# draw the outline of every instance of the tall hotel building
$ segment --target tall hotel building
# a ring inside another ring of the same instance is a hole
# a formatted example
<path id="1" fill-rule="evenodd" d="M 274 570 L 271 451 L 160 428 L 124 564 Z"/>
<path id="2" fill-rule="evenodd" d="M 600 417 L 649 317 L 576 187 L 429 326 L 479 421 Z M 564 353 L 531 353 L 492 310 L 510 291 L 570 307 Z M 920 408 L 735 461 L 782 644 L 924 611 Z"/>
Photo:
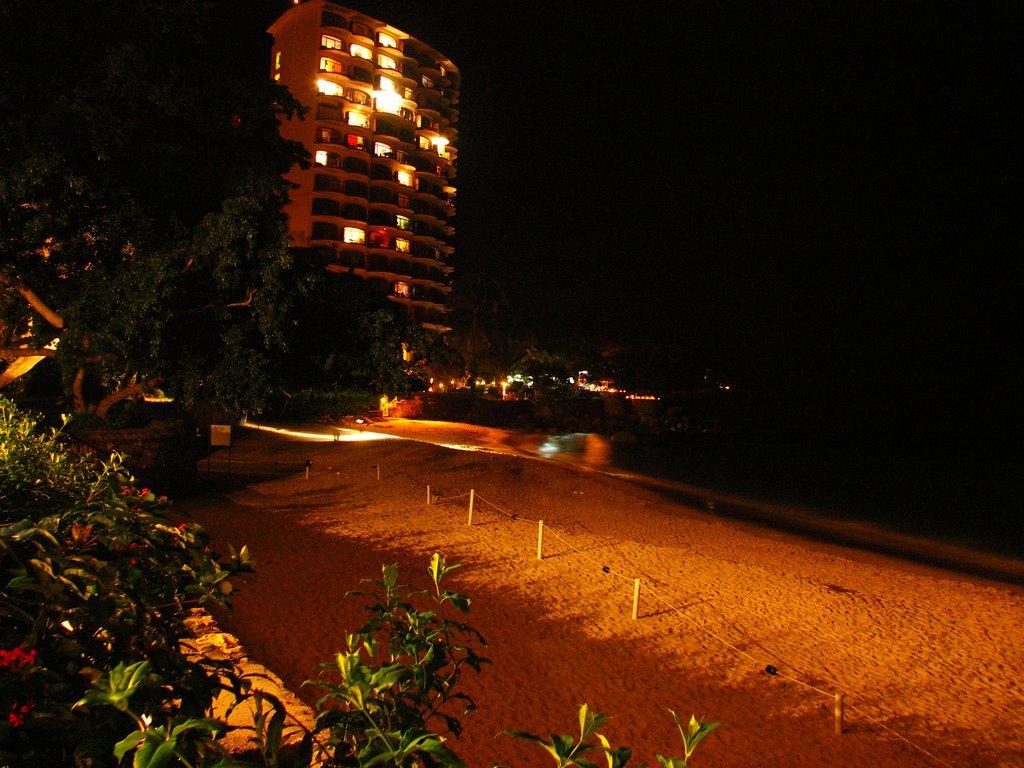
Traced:
<path id="1" fill-rule="evenodd" d="M 286 210 L 294 246 L 310 249 L 327 270 L 353 273 L 375 284 L 388 298 L 406 307 L 410 317 L 426 327 L 448 331 L 446 300 L 450 287 L 455 188 L 457 108 L 461 76 L 453 63 L 428 45 L 383 22 L 325 0 L 306 0 L 293 6 L 272 24 L 272 76 L 310 110 L 303 120 L 294 119 L 281 124 L 282 136 L 305 145 L 315 161 L 308 171 L 295 167 L 286 178 L 297 184 Z"/>

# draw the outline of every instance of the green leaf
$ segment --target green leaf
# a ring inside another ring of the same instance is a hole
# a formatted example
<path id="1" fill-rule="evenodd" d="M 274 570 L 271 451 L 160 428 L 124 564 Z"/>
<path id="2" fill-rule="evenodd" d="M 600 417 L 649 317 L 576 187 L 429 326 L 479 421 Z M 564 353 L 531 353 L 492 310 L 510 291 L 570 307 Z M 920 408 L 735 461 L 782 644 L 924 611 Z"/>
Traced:
<path id="1" fill-rule="evenodd" d="M 114 748 L 114 756 L 120 761 L 128 751 L 135 749 L 142 740 L 146 738 L 145 731 L 136 731 L 123 739 L 116 744 Z"/>

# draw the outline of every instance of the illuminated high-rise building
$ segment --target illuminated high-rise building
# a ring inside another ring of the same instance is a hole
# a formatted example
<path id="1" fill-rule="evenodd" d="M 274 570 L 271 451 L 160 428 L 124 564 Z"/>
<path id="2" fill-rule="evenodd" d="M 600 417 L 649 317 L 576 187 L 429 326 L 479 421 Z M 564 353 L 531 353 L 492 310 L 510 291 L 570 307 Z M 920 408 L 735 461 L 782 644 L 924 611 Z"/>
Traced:
<path id="1" fill-rule="evenodd" d="M 454 64 L 429 45 L 386 23 L 325 0 L 308 0 L 296 4 L 269 27 L 273 42 L 271 75 L 309 109 L 305 119 L 283 122 L 282 136 L 306 145 L 314 161 L 309 169 L 294 168 L 287 178 L 297 184 L 286 210 L 294 246 L 310 249 L 327 270 L 353 273 L 375 284 L 390 299 L 406 307 L 410 317 L 428 328 L 448 330 L 446 300 L 450 290 L 456 166 L 456 129 L 460 76 Z"/>

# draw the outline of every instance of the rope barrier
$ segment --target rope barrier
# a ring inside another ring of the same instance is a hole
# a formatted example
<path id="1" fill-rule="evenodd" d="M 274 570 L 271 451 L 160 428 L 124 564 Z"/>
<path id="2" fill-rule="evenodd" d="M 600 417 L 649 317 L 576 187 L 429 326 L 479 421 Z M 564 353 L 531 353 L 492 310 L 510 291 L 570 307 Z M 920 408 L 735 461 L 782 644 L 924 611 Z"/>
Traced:
<path id="1" fill-rule="evenodd" d="M 596 560 L 574 545 L 557 530 L 539 520 L 510 512 L 477 495 L 472 491 L 451 496 L 433 495 L 427 498 L 430 504 L 450 503 L 467 497 L 479 504 L 485 504 L 498 514 L 511 520 L 539 524 L 546 531 L 557 538 L 578 556 L 600 567 L 603 574 L 634 582 L 635 586 L 633 618 L 637 618 L 637 602 L 641 588 L 641 580 L 627 576 Z M 643 589 L 675 614 L 679 615 L 692 625 L 759 668 L 763 663 L 749 653 L 693 619 L 651 587 L 643 585 Z M 781 671 L 773 664 L 765 664 L 763 670 L 770 676 L 777 676 L 836 701 L 836 733 L 842 733 L 841 725 L 843 694 L 826 690 Z M 931 752 L 915 743 L 885 724 L 856 706 L 847 704 L 849 708 L 878 727 L 937 763 L 948 768 L 954 767 Z M 593 536 L 597 536 L 574 518 L 571 522 Z M 541 558 L 539 540 L 537 558 Z M 604 540 L 609 545 L 614 547 L 614 542 Z"/>

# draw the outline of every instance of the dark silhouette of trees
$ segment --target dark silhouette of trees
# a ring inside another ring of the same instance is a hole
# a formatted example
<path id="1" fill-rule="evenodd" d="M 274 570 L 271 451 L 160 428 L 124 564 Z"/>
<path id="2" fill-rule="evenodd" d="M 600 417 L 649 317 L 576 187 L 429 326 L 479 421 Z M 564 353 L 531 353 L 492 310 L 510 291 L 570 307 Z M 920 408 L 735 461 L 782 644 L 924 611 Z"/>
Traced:
<path id="1" fill-rule="evenodd" d="M 207 397 L 228 407 L 258 410 L 272 385 L 268 363 L 283 341 L 282 324 L 295 297 L 296 273 L 282 209 L 289 191 L 281 173 L 306 157 L 303 149 L 278 137 L 278 119 L 300 109 L 287 92 L 272 83 L 240 37 L 250 33 L 228 9 L 200 2 L 9 0 L 0 9 L 0 257 L 0 387 L 10 385 L 40 363 L 57 365 L 74 410 L 105 415 L 118 401 L 158 389 L 188 401 Z"/>

